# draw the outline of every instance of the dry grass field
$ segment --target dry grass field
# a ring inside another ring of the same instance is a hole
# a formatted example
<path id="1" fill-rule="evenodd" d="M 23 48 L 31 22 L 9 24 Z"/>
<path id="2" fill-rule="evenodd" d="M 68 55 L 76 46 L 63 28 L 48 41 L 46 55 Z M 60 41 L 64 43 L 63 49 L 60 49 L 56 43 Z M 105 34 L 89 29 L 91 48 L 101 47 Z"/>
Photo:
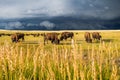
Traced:
<path id="1" fill-rule="evenodd" d="M 43 36 L 34 37 L 33 35 L 25 36 L 25 41 L 21 41 L 17 43 L 12 43 L 11 38 L 11 37 L 6 35 L 0 37 L 0 80 L 120 80 L 120 30 L 116 31 L 112 30 L 114 31 L 71 31 L 74 32 L 74 43 L 71 43 L 71 39 L 70 38 L 65 41 L 66 40 L 61 41 L 59 45 L 49 43 L 45 45 L 44 44 Z M 100 32 L 102 39 L 101 41 L 94 40 L 92 43 L 86 43 L 84 37 L 84 33 L 87 32 Z M 16 32 L 21 32 L 25 34 L 38 34 L 45 33 L 42 31 L 0 31 L 0 34 L 12 34 Z M 64 32 L 62 31 L 55 31 L 59 33 Z M 48 32 L 50 31 L 46 31 L 46 33 Z"/>

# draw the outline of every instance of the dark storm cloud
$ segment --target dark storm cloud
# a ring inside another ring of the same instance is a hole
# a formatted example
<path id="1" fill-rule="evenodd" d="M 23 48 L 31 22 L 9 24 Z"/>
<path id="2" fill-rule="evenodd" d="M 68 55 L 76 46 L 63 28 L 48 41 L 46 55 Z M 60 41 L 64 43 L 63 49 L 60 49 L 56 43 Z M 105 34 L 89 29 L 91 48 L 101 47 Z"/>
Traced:
<path id="1" fill-rule="evenodd" d="M 118 0 L 76 0 L 72 1 L 71 5 L 74 10 L 77 12 L 75 13 L 79 15 L 80 13 L 80 16 L 88 16 L 100 18 L 105 19 L 103 18 L 108 19 L 115 18 L 119 16 L 120 16 L 120 9 L 119 11 L 120 7 L 119 5 L 120 1 Z"/>
<path id="2" fill-rule="evenodd" d="M 71 16 L 84 17 L 97 18 L 108 19 L 112 19 L 120 16 L 120 5 L 119 7 L 120 1 L 118 0 L 0 0 L 0 9 L 1 13 L 0 14 L 0 18 L 19 18 L 26 17 L 45 16 L 43 17 L 50 16 Z"/>

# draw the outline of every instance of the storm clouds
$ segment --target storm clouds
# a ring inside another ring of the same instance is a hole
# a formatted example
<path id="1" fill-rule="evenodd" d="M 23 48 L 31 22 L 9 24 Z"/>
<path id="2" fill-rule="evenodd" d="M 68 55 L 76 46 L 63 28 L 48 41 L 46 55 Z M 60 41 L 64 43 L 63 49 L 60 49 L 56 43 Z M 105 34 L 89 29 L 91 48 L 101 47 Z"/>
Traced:
<path id="1" fill-rule="evenodd" d="M 116 18 L 120 16 L 120 5 L 119 7 L 120 1 L 118 0 L 0 0 L 0 17 L 1 19 L 12 18 L 16 18 L 33 17 L 48 17 L 65 16 L 73 16 L 83 18 L 93 18 L 108 19 L 112 19 Z"/>
<path id="2" fill-rule="evenodd" d="M 70 30 L 79 29 L 80 30 L 85 29 L 83 30 L 89 29 L 87 30 L 94 29 L 116 29 L 120 29 L 119 27 L 120 25 L 120 8 L 119 3 L 120 5 L 120 0 L 0 0 L 0 29 L 17 29 L 26 30 Z"/>

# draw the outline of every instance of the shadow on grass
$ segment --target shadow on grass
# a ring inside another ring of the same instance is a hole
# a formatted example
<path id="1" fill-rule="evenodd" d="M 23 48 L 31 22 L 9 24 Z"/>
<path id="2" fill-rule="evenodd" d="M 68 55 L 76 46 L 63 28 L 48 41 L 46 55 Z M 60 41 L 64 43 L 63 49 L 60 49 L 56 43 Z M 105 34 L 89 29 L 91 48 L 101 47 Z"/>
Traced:
<path id="1" fill-rule="evenodd" d="M 42 42 L 32 41 L 26 41 L 22 42 L 22 44 L 40 44 Z"/>
<path id="2" fill-rule="evenodd" d="M 60 45 L 71 45 L 71 43 L 59 43 L 61 44 L 57 44 Z"/>
<path id="3" fill-rule="evenodd" d="M 113 39 L 102 39 L 102 42 L 113 42 Z"/>
<path id="4" fill-rule="evenodd" d="M 99 40 L 93 40 L 92 43 L 96 43 L 105 42 L 109 42 L 107 43 L 115 41 L 112 39 L 102 39 L 101 41 Z"/>
<path id="5" fill-rule="evenodd" d="M 34 41 L 25 41 L 20 43 L 24 44 L 44 44 L 44 42 Z M 57 45 L 72 45 L 71 41 L 61 41 L 60 44 L 55 44 Z M 78 40 L 74 43 L 76 44 L 80 45 L 78 44 L 83 44 L 86 43 L 84 44 L 88 43 L 83 40 Z M 114 40 L 112 39 L 102 39 L 102 42 L 112 42 Z M 96 41 L 91 42 L 93 43 L 90 43 L 88 44 L 99 43 L 101 42 L 98 40 Z M 50 43 L 46 43 L 45 46 L 47 44 L 51 44 L 53 43 L 48 42 Z M 54 44 L 53 44 L 53 45 L 54 45 Z"/>

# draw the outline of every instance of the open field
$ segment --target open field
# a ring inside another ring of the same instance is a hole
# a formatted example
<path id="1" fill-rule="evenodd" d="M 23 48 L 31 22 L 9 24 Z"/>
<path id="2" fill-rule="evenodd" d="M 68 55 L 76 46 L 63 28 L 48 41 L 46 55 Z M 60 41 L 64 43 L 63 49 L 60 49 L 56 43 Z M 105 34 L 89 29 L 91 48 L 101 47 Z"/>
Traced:
<path id="1" fill-rule="evenodd" d="M 84 37 L 84 33 L 87 31 L 73 31 L 74 33 L 74 43 L 71 43 L 71 39 L 67 39 L 67 41 L 61 41 L 59 45 L 51 44 L 49 41 L 49 44 L 44 45 L 44 43 L 43 36 L 35 37 L 31 35 L 29 36 L 25 36 L 25 42 L 13 43 L 12 44 L 10 36 L 1 36 L 0 39 L 0 80 L 120 80 L 120 31 L 118 30 L 116 31 L 112 30 L 110 31 L 99 31 L 102 37 L 102 41 L 94 41 L 91 43 L 86 43 Z M 43 33 L 43 31 L 19 31 L 25 34 L 31 34 L 31 33 L 35 34 L 39 33 Z M 12 34 L 18 31 L 7 31 L 1 30 L 0 33 L 8 34 Z M 59 33 L 64 32 L 62 31 L 55 31 Z M 96 31 L 91 31 L 87 30 L 90 32 L 94 32 Z M 48 32 L 50 31 L 45 31 Z"/>

